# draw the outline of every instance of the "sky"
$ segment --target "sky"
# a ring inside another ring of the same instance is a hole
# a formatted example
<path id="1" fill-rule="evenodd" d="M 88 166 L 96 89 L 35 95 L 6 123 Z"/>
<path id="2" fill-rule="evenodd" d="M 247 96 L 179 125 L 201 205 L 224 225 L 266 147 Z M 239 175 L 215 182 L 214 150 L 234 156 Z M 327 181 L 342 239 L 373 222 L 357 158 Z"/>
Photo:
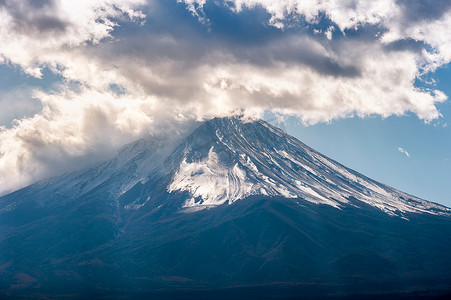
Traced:
<path id="1" fill-rule="evenodd" d="M 5 194 L 40 180 L 89 165 L 114 154 L 118 148 L 141 137 L 165 137 L 175 141 L 186 135 L 200 121 L 215 117 L 239 115 L 265 119 L 282 127 L 289 133 L 324 154 L 376 180 L 428 200 L 451 206 L 451 106 L 448 99 L 451 94 L 451 2 L 446 0 L 103 0 L 0 0 L 0 194 Z"/>

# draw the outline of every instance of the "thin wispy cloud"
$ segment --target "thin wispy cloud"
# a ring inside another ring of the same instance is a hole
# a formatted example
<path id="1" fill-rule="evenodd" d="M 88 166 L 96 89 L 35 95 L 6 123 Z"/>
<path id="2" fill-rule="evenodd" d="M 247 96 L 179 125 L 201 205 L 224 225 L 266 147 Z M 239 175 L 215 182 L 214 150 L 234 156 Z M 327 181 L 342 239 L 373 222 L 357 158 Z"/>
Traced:
<path id="1" fill-rule="evenodd" d="M 409 159 L 410 155 L 407 150 L 403 149 L 402 147 L 398 147 L 398 151 L 401 153 L 402 153 L 407 157 L 408 157 Z"/>
<path id="2" fill-rule="evenodd" d="M 45 73 L 54 74 L 57 79 L 52 91 L 34 90 L 32 98 L 39 102 L 25 113 L 18 111 L 25 100 L 19 100 L 1 116 L 6 120 L 17 119 L 0 130 L 0 192 L 17 188 L 65 169 L 77 166 L 85 155 L 100 157 L 105 147 L 113 148 L 144 135 L 166 135 L 165 128 L 173 132 L 197 120 L 243 113 L 258 117 L 268 110 L 274 113 L 297 116 L 303 123 L 312 124 L 356 116 L 401 116 L 412 112 L 426 122 L 437 120 L 441 115 L 436 105 L 447 100 L 447 95 L 426 82 L 421 89 L 414 84 L 428 74 L 451 61 L 451 5 L 442 0 L 438 9 L 427 0 L 414 2 L 389 0 L 379 1 L 360 0 L 356 1 L 246 0 L 221 1 L 205 0 L 98 0 L 92 1 L 19 0 L 15 1 L 0 1 L 0 63 L 21 70 L 26 76 L 47 79 Z M 58 160 L 68 166 L 62 169 L 44 153 L 57 153 Z"/>

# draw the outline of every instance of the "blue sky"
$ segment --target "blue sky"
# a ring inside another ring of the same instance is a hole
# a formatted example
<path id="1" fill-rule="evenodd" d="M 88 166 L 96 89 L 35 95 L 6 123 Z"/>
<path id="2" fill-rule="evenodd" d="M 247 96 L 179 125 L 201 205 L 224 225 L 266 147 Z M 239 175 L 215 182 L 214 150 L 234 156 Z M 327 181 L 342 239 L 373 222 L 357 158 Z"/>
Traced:
<path id="1" fill-rule="evenodd" d="M 449 103 L 451 72 L 448 66 L 451 60 L 451 3 L 447 1 L 413 0 L 347 0 L 343 1 L 287 0 L 270 1 L 264 0 L 98 0 L 77 2 L 62 0 L 20 1 L 0 1 L 0 195 L 41 179 L 82 167 L 113 154 L 122 145 L 144 136 L 161 136 L 182 137 L 199 121 L 218 116 L 229 116 L 243 113 L 251 117 L 283 117 L 287 131 L 314 148 L 361 173 L 411 194 L 451 206 L 450 192 L 451 108 Z"/>

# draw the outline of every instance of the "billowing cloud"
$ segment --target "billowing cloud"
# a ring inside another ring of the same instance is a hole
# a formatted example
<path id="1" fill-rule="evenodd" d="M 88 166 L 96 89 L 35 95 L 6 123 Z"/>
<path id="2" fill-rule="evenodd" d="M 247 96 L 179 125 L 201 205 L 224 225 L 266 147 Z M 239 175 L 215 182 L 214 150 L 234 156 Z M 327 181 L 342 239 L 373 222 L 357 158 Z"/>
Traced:
<path id="1" fill-rule="evenodd" d="M 196 0 L 108 0 L 84 1 L 23 0 L 19 1 L 0 1 L 0 62 L 22 70 L 25 75 L 44 79 L 43 70 L 49 70 L 61 78 L 52 92 L 35 91 L 32 96 L 40 103 L 22 114 L 18 111 L 25 99 L 10 106 L 11 100 L 0 101 L 17 119 L 0 131 L 0 193 L 54 174 L 56 164 L 60 172 L 100 158 L 105 148 L 114 149 L 141 136 L 177 132 L 179 126 L 186 128 L 196 120 L 239 113 L 260 117 L 265 110 L 298 117 L 305 123 L 312 124 L 345 117 L 379 115 L 385 117 L 413 113 L 428 123 L 441 117 L 436 105 L 448 99 L 446 94 L 421 81 L 423 77 L 451 61 L 451 8 L 445 0 L 439 9 L 429 8 L 427 0 L 410 2 L 393 0 L 375 1 L 234 0 L 230 1 Z"/>
<path id="2" fill-rule="evenodd" d="M 449 1 L 445 0 L 434 1 L 430 0 L 384 0 L 380 1 L 360 0 L 326 0 L 322 1 L 314 0 L 280 0 L 276 1 L 266 0 L 229 0 L 222 3 L 233 11 L 239 13 L 245 10 L 262 7 L 270 14 L 269 24 L 281 28 L 294 26 L 298 23 L 300 18 L 312 26 L 320 24 L 324 14 L 343 33 L 353 29 L 358 30 L 367 26 L 376 26 L 375 34 L 379 37 L 378 42 L 387 44 L 409 39 L 427 44 L 429 47 L 422 48 L 427 52 L 424 58 L 427 62 L 420 61 L 419 64 L 428 64 L 436 67 L 451 61 L 451 52 L 450 47 L 451 41 L 449 25 L 451 21 L 451 5 Z M 203 12 L 210 1 L 202 0 L 177 0 L 180 2 L 184 2 L 191 11 L 199 11 Z M 330 26 L 320 31 L 330 38 L 332 34 Z"/>
<path id="3" fill-rule="evenodd" d="M 75 47 L 84 47 L 90 44 L 98 44 L 106 38 L 110 37 L 111 32 L 117 25 L 117 20 L 128 18 L 132 20 L 141 20 L 144 16 L 136 7 L 144 3 L 144 0 L 97 0 L 93 1 L 87 0 L 74 1 L 64 0 L 59 1 L 53 0 L 21 0 L 17 1 L 5 0 L 0 2 L 0 62 L 5 62 L 21 66 L 26 73 L 33 76 L 40 77 L 42 68 L 47 66 L 55 69 L 64 68 L 65 62 L 58 59 L 64 53 Z"/>
<path id="4" fill-rule="evenodd" d="M 87 89 L 76 92 L 68 90 L 55 95 L 51 95 L 35 91 L 34 97 L 40 99 L 43 106 L 42 111 L 32 117 L 16 120 L 12 128 L 0 131 L 1 150 L 0 167 L 0 177 L 2 184 L 2 191 L 12 190 L 36 179 L 43 178 L 88 165 L 113 155 L 116 149 L 127 143 L 150 135 L 156 138 L 167 138 L 168 134 L 173 137 L 172 143 L 185 136 L 196 124 L 193 117 L 182 115 L 176 107 L 169 109 L 165 104 L 162 108 L 160 103 L 151 97 L 140 98 L 121 96 L 111 93 L 100 93 Z"/>

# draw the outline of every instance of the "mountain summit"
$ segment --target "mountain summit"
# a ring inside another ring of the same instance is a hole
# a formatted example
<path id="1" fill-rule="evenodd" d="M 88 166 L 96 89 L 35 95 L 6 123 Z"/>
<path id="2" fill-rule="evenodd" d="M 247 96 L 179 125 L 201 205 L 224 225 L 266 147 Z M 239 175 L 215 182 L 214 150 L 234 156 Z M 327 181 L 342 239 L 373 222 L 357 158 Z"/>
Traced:
<path id="1" fill-rule="evenodd" d="M 328 295 L 344 288 L 351 294 L 411 291 L 421 288 L 430 291 L 448 292 L 451 266 L 451 209 L 404 193 L 370 179 L 328 158 L 266 122 L 231 118 L 216 118 L 204 123 L 178 145 L 172 148 L 163 140 L 140 140 L 122 148 L 114 158 L 83 170 L 42 181 L 0 198 L 0 291 L 21 296 L 36 290 L 49 293 L 81 295 L 79 289 L 100 291 L 113 298 L 118 293 L 150 293 L 155 290 L 171 293 L 188 288 L 198 290 L 224 288 L 239 285 L 254 291 L 255 286 L 274 286 L 274 293 L 318 293 Z M 290 287 L 280 288 L 281 281 Z"/>

